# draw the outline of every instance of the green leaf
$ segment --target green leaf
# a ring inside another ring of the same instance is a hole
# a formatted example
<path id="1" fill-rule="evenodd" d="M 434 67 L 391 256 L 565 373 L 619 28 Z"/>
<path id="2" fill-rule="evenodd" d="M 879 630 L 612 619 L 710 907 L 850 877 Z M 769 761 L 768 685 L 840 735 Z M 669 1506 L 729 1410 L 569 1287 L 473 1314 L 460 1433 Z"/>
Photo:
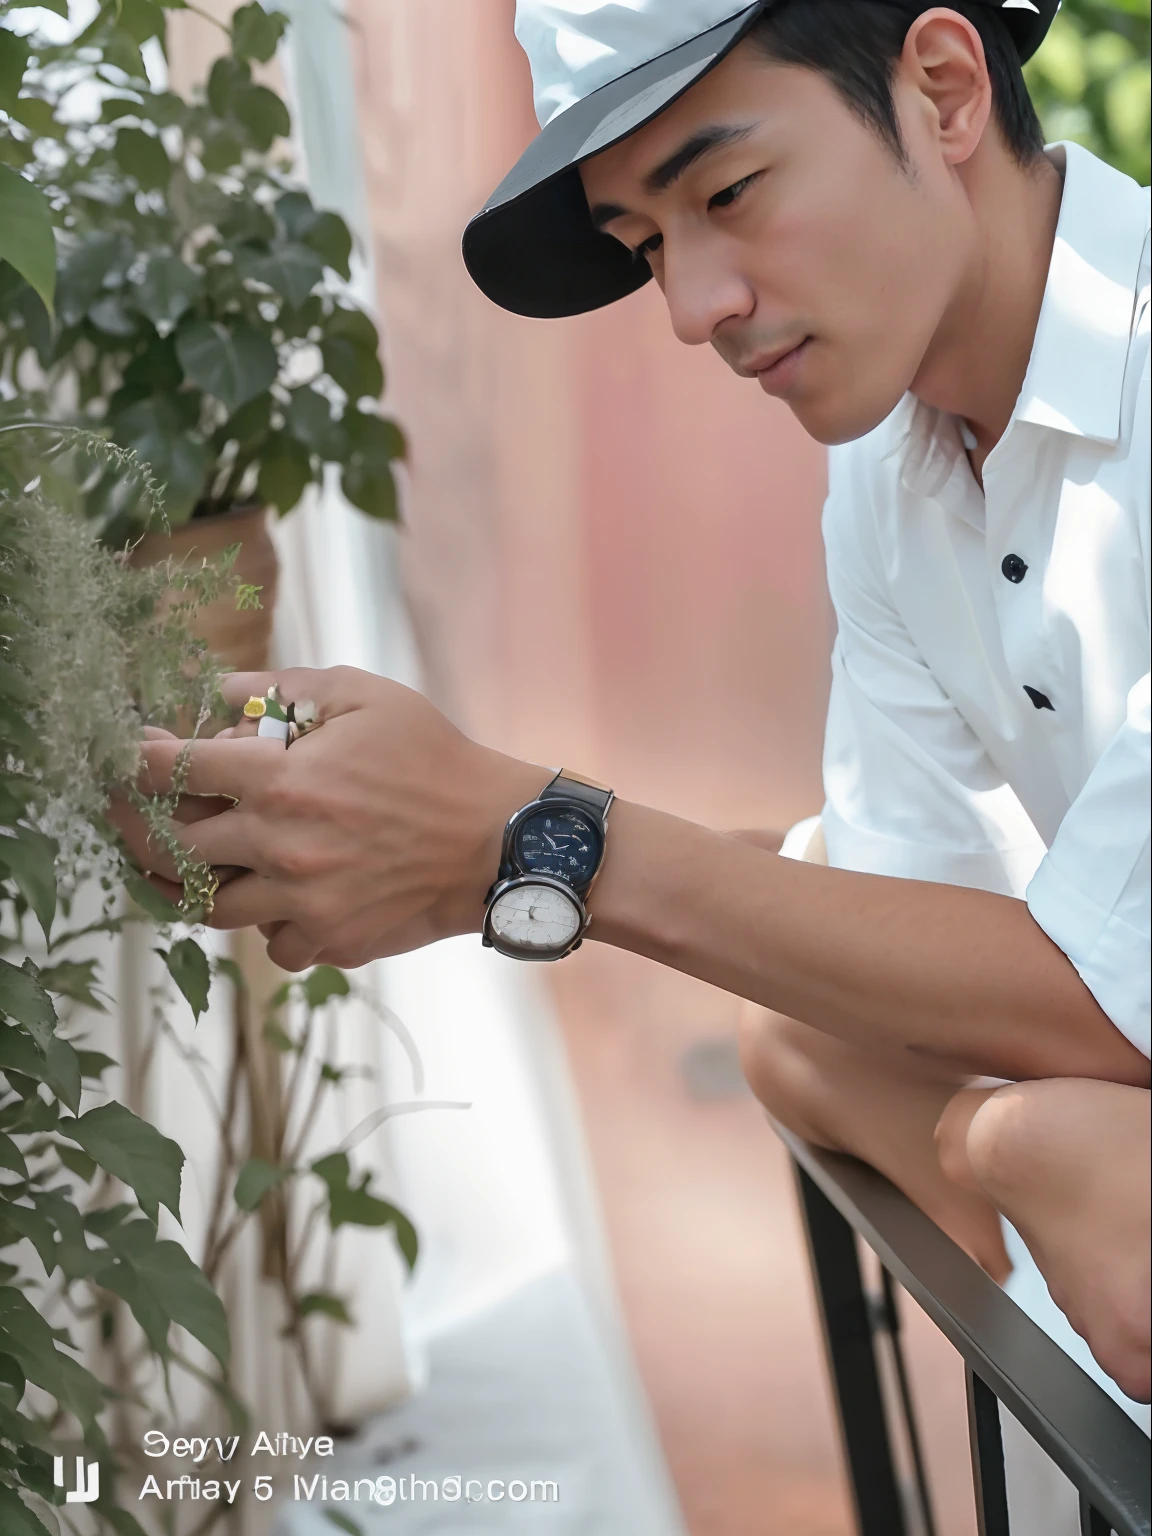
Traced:
<path id="1" fill-rule="evenodd" d="M 350 261 L 352 250 L 352 236 L 344 220 L 334 212 L 326 211 L 320 213 L 303 237 L 304 243 L 316 251 L 326 265 L 334 270 L 347 281 L 351 276 Z"/>
<path id="2" fill-rule="evenodd" d="M 65 1105 L 74 1111 L 78 1107 L 81 1085 L 79 1062 L 70 1043 L 55 1035 L 50 1036 L 44 1049 L 39 1049 L 30 1036 L 18 1028 L 8 1024 L 0 1024 L 0 1069 L 10 1072 L 18 1072 L 36 1081 L 45 1083 Z"/>
<path id="3" fill-rule="evenodd" d="M 0 1523 L 6 1536 L 52 1536 L 48 1529 L 22 1500 L 13 1488 L 0 1484 Z"/>
<path id="4" fill-rule="evenodd" d="M 34 138 L 47 137 L 62 141 L 66 135 L 67 125 L 56 118 L 52 102 L 45 99 L 33 96 L 22 96 L 14 104 L 11 114 L 13 118 L 29 129 Z"/>
<path id="5" fill-rule="evenodd" d="M 45 1081 L 61 1102 L 74 1113 L 78 1111 L 82 1087 L 81 1075 L 78 1057 L 71 1043 L 59 1036 L 54 1035 L 49 1042 L 46 1051 L 46 1069 Z"/>
<path id="6" fill-rule="evenodd" d="M 231 116 L 246 130 L 253 147 L 266 154 L 278 137 L 287 137 L 291 131 L 291 122 L 287 107 L 277 94 L 265 86 L 246 83 L 233 91 L 231 101 Z"/>
<path id="7" fill-rule="evenodd" d="M 328 317 L 325 326 L 325 333 L 331 337 L 341 337 L 375 354 L 379 348 L 379 333 L 371 318 L 362 310 L 337 306 Z"/>
<path id="8" fill-rule="evenodd" d="M 131 259 L 131 250 L 118 234 L 106 232 L 91 234 L 69 253 L 61 268 L 57 298 L 57 307 L 61 323 L 69 327 L 81 320 L 99 295 L 107 280 L 113 273 L 120 274 Z"/>
<path id="9" fill-rule="evenodd" d="M 31 285 L 50 313 L 53 307 L 56 275 L 56 247 L 49 204 L 41 191 L 9 166 L 0 163 L 0 260 L 5 260 Z"/>
<path id="10" fill-rule="evenodd" d="M 46 1275 L 51 1275 L 55 1269 L 58 1261 L 56 1231 L 43 1212 L 33 1207 L 14 1202 L 6 1202 L 4 1206 L 4 1217 L 12 1228 L 32 1244 L 40 1258 Z"/>
<path id="11" fill-rule="evenodd" d="M 251 1211 L 257 1208 L 267 1193 L 293 1174 L 294 1169 L 276 1166 L 259 1157 L 252 1157 L 245 1163 L 238 1176 L 234 1191 L 235 1204 L 242 1210 Z"/>
<path id="12" fill-rule="evenodd" d="M 158 256 L 150 259 L 140 282 L 128 288 L 126 294 L 146 316 L 155 323 L 175 324 L 183 314 L 200 300 L 204 291 L 204 278 L 202 273 L 190 267 L 176 256 Z"/>
<path id="13" fill-rule="evenodd" d="M 273 399 L 270 393 L 264 393 L 249 401 L 231 416 L 217 434 L 220 447 L 232 439 L 245 447 L 256 443 L 266 435 L 270 429 Z"/>
<path id="14" fill-rule="evenodd" d="M 311 461 L 307 448 L 285 432 L 273 432 L 261 448 L 261 460 L 257 483 L 257 498 L 265 504 L 276 507 L 281 516 L 291 510 L 298 502 L 305 488 L 312 479 Z"/>
<path id="15" fill-rule="evenodd" d="M 97 1169 L 96 1161 L 78 1148 L 70 1146 L 65 1143 L 57 1143 L 57 1153 L 62 1164 L 86 1183 L 90 1183 Z"/>
<path id="16" fill-rule="evenodd" d="M 310 387 L 305 386 L 291 391 L 289 401 L 284 411 L 287 430 L 310 451 L 329 461 L 342 459 L 347 451 L 347 441 L 342 426 L 333 419 L 331 404 L 325 396 Z"/>
<path id="17" fill-rule="evenodd" d="M 114 158 L 127 175 L 131 176 L 146 190 L 166 188 L 171 175 L 172 164 L 160 138 L 139 128 L 123 127 L 118 131 L 113 152 Z"/>
<path id="18" fill-rule="evenodd" d="M 298 308 L 304 304 L 314 289 L 323 279 L 324 264 L 320 256 L 306 243 L 295 241 L 276 242 L 268 253 L 253 252 L 242 247 L 236 251 L 237 268 L 242 277 L 264 284 L 287 301 L 292 308 Z"/>
<path id="19" fill-rule="evenodd" d="M 50 943 L 50 932 L 56 909 L 57 889 L 55 862 L 59 850 L 57 841 L 29 827 L 15 827 L 13 837 L 0 836 L 0 875 L 7 873 L 14 880 L 39 922 L 46 941 Z"/>
<path id="20" fill-rule="evenodd" d="M 176 351 L 187 377 L 206 393 L 223 402 L 230 411 L 265 391 L 275 379 L 278 367 L 276 352 L 268 337 L 240 321 L 230 328 L 219 322 L 197 319 L 182 325 L 176 335 Z"/>
<path id="21" fill-rule="evenodd" d="M 192 1009 L 195 1021 L 207 1010 L 211 978 L 211 969 L 208 959 L 200 945 L 193 938 L 184 938 L 173 944 L 165 956 L 168 971 Z"/>
<path id="22" fill-rule="evenodd" d="M 157 923 L 165 925 L 179 921 L 181 915 L 177 906 L 169 901 L 142 875 L 132 871 L 125 880 L 125 888 L 130 897 L 143 912 Z"/>
<path id="23" fill-rule="evenodd" d="M 17 1361 L 27 1379 L 53 1395 L 62 1406 L 73 1411 L 84 1427 L 92 1426 L 104 1395 L 99 1383 L 76 1362 L 59 1351 L 51 1328 L 19 1289 L 0 1286 L 0 1347 Z"/>
<path id="24" fill-rule="evenodd" d="M 16 1361 L 9 1355 L 0 1354 L 0 1401 L 7 1397 L 8 1405 L 14 1408 L 18 1406 L 26 1389 L 26 1380 Z M 0 1283 L 6 1283 L 15 1278 L 18 1271 L 14 1266 L 2 1265 L 0 1269 Z"/>
<path id="25" fill-rule="evenodd" d="M 369 1227 L 391 1226 L 395 1231 L 398 1243 L 410 1270 L 414 1267 L 418 1251 L 418 1242 L 415 1230 L 410 1221 L 396 1206 L 373 1195 L 364 1187 L 347 1187 L 330 1191 L 329 1218 L 332 1231 L 345 1224 Z"/>
<path id="26" fill-rule="evenodd" d="M 338 1151 L 316 1160 L 310 1167 L 327 1185 L 329 1196 L 329 1224 L 333 1231 L 345 1224 L 370 1227 L 389 1226 L 393 1228 L 397 1242 L 410 1270 L 414 1267 L 418 1254 L 418 1236 L 409 1218 L 393 1204 L 370 1193 L 367 1187 L 371 1176 L 364 1172 L 358 1185 L 350 1186 L 350 1164 L 347 1154 Z"/>
<path id="27" fill-rule="evenodd" d="M 140 81 L 142 85 L 147 83 L 147 72 L 138 44 L 127 32 L 117 30 L 108 35 L 102 46 L 104 65 L 110 65 L 121 70 L 132 79 Z"/>
<path id="28" fill-rule="evenodd" d="M 30 51 L 28 41 L 9 30 L 0 28 L 0 109 L 11 114 L 15 109 Z"/>
<path id="29" fill-rule="evenodd" d="M 114 1059 L 101 1052 L 79 1048 L 76 1052 L 83 1080 L 98 1080 L 106 1070 L 119 1065 Z"/>
<path id="30" fill-rule="evenodd" d="M 302 990 L 306 1003 L 312 1008 L 318 1008 L 334 997 L 344 997 L 351 993 L 351 985 L 344 972 L 331 965 L 319 965 L 312 970 L 302 983 Z"/>
<path id="31" fill-rule="evenodd" d="M 0 1168 L 4 1168 L 16 1173 L 22 1178 L 26 1178 L 28 1170 L 23 1156 L 17 1144 L 4 1132 L 0 1131 Z"/>
<path id="32" fill-rule="evenodd" d="M 119 0 L 119 10 L 118 25 L 125 30 L 138 46 L 153 37 L 164 38 L 166 26 L 163 10 L 152 0 Z"/>
<path id="33" fill-rule="evenodd" d="M 382 521 L 397 521 L 399 516 L 399 503 L 395 482 L 390 469 L 386 466 L 372 468 L 360 463 L 351 463 L 344 468 L 341 475 L 341 488 L 347 500 L 366 514 Z"/>
<path id="34" fill-rule="evenodd" d="M 185 1250 L 178 1243 L 164 1240 L 146 1244 L 142 1242 L 120 1251 L 115 1264 L 97 1274 L 98 1283 L 124 1297 L 157 1349 L 164 1352 L 169 1321 L 179 1325 L 206 1347 L 225 1368 L 231 1355 L 228 1322 L 223 1304 Z M 139 1223 L 131 1223 L 120 1229 L 121 1235 Z"/>
<path id="35" fill-rule="evenodd" d="M 94 991 L 98 964 L 97 960 L 90 958 L 82 961 L 65 960 L 45 967 L 41 970 L 39 980 L 46 990 L 80 1003 L 99 1012 L 107 1012 L 106 1007 Z"/>
<path id="36" fill-rule="evenodd" d="M 218 175 L 240 164 L 244 153 L 244 147 L 237 135 L 225 126 L 215 126 L 204 134 L 200 156 L 205 171 L 213 175 Z"/>
<path id="37" fill-rule="evenodd" d="M 120 293 L 111 293 L 103 296 L 92 305 L 88 312 L 88 318 L 97 329 L 108 335 L 120 338 L 127 338 L 135 336 L 139 327 L 138 318 L 124 307 Z"/>
<path id="38" fill-rule="evenodd" d="M 325 1315 L 344 1325 L 352 1325 L 353 1320 L 348 1311 L 345 1302 L 338 1296 L 323 1292 L 310 1292 L 300 1297 L 296 1305 L 297 1315 L 301 1317 L 316 1314 Z"/>
<path id="39" fill-rule="evenodd" d="M 252 3 L 239 7 L 234 13 L 232 19 L 232 46 L 234 55 L 241 59 L 253 59 L 259 62 L 266 62 L 273 56 L 286 27 L 286 18 L 279 14 L 268 14 L 260 4 Z"/>
<path id="40" fill-rule="evenodd" d="M 283 1054 L 291 1053 L 298 1049 L 298 1045 L 275 1019 L 270 1019 L 265 1022 L 262 1032 L 263 1038 L 277 1051 Z"/>
<path id="41" fill-rule="evenodd" d="M 343 336 L 327 337 L 321 339 L 321 353 L 325 371 L 353 402 L 366 397 L 377 399 L 383 391 L 383 369 L 377 354 Z"/>
<path id="42" fill-rule="evenodd" d="M 251 69 L 245 61 L 228 56 L 222 56 L 215 61 L 210 71 L 207 86 L 207 98 L 210 109 L 217 117 L 224 118 L 229 116 L 236 93 L 251 83 Z"/>
<path id="43" fill-rule="evenodd" d="M 142 1210 L 155 1222 L 160 1204 L 164 1205 L 179 1221 L 180 1179 L 184 1155 L 177 1143 L 118 1103 L 108 1103 L 88 1111 L 78 1118 L 61 1120 L 58 1127 L 60 1134 L 77 1143 L 94 1158 L 99 1165 L 134 1191 Z"/>
<path id="44" fill-rule="evenodd" d="M 350 1176 L 350 1163 L 347 1154 L 339 1151 L 322 1157 L 312 1163 L 311 1171 L 315 1173 L 328 1185 L 329 1189 L 346 1187 Z"/>
<path id="45" fill-rule="evenodd" d="M 0 957 L 0 1011 L 24 1028 L 42 1052 L 46 1050 L 55 1030 L 56 1014 L 50 997 L 36 978 L 35 968 L 27 958 L 20 969 Z"/>
<path id="46" fill-rule="evenodd" d="M 176 398 L 169 394 L 159 394 L 152 398 L 141 400 L 116 413 L 113 422 L 115 439 L 123 445 L 134 449 L 149 465 L 162 490 L 165 512 L 172 526 L 185 521 L 203 495 L 211 458 L 208 448 L 185 431 Z M 148 898 L 135 894 L 141 888 L 136 884 L 132 888 L 134 898 L 144 905 Z"/>

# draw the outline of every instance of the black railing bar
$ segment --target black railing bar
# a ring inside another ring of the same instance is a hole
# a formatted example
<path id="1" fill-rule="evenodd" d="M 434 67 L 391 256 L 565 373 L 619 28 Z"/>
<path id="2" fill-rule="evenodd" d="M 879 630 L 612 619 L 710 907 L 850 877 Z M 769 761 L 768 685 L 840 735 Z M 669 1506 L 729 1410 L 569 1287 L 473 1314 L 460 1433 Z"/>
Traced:
<path id="1" fill-rule="evenodd" d="M 889 1338 L 903 1422 L 908 1444 L 924 1536 L 936 1536 L 936 1528 L 926 1465 L 906 1365 L 897 1295 L 890 1271 L 880 1264 L 882 1310 L 885 1328 Z"/>
<path id="2" fill-rule="evenodd" d="M 978 1536 L 1011 1536 L 1010 1528 L 1002 1434 L 998 1399 L 970 1366 L 965 1365 L 965 1377 L 974 1491 Z"/>
<path id="3" fill-rule="evenodd" d="M 793 1156 L 1004 1405 L 1121 1536 L 1152 1536 L 1148 1479 L 1149 1441 L 1140 1428 L 943 1232 L 879 1173 L 856 1159 L 815 1148 L 772 1122 Z"/>

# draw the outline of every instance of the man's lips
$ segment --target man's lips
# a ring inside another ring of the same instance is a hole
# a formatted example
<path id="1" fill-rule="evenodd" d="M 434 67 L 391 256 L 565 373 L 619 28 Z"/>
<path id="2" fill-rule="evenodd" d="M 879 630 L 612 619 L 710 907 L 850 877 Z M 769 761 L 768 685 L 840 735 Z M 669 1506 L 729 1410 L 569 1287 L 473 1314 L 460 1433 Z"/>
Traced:
<path id="1" fill-rule="evenodd" d="M 805 337 L 800 343 L 753 358 L 741 371 L 759 380 L 762 389 L 769 394 L 783 394 L 793 385 L 802 360 L 809 348 L 811 337 Z"/>

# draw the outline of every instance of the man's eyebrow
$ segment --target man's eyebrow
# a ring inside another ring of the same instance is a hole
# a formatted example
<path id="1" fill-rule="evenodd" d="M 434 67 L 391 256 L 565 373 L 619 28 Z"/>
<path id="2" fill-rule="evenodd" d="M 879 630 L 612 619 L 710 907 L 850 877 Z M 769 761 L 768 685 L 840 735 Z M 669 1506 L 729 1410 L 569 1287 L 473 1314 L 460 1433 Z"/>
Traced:
<path id="1" fill-rule="evenodd" d="M 706 127 L 694 133 L 643 179 L 644 190 L 651 194 L 662 192 L 674 183 L 689 167 L 703 156 L 742 140 L 753 131 L 754 124 L 738 125 L 715 125 Z M 614 220 L 628 215 L 630 210 L 615 203 L 598 203 L 590 208 L 591 223 L 599 230 Z"/>
<path id="2" fill-rule="evenodd" d="M 738 125 L 712 125 L 696 131 L 675 151 L 649 173 L 644 179 L 645 190 L 652 194 L 664 191 L 678 179 L 689 167 L 703 156 L 746 138 L 753 130 L 753 124 Z"/>
<path id="3" fill-rule="evenodd" d="M 601 230 L 607 224 L 613 220 L 627 215 L 628 210 L 620 205 L 609 203 L 601 203 L 592 206 L 590 210 L 591 220 L 596 229 Z"/>

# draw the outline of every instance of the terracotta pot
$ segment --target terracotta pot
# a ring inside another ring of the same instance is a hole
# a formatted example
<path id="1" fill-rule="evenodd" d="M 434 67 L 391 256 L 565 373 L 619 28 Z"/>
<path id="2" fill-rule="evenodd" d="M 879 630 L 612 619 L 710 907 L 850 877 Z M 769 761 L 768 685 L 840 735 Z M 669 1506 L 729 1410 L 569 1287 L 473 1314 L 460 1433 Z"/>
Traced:
<path id="1" fill-rule="evenodd" d="M 133 551 L 132 560 L 135 565 L 153 565 L 169 557 L 181 560 L 212 559 L 234 544 L 242 545 L 234 569 L 239 581 L 260 587 L 260 609 L 237 610 L 231 593 L 199 610 L 195 629 L 214 654 L 237 671 L 263 670 L 267 668 L 278 579 L 277 555 L 267 527 L 267 509 L 254 507 L 217 516 L 194 519 L 167 534 L 149 533 Z"/>

